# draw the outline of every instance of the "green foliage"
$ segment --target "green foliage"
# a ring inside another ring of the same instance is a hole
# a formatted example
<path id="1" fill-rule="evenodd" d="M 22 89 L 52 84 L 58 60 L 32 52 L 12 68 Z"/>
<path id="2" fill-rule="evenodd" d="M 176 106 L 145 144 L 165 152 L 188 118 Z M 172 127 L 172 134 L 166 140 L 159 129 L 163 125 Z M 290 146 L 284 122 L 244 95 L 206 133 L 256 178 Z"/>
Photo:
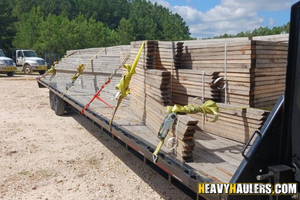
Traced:
<path id="1" fill-rule="evenodd" d="M 0 9 L 1 7 L 0 16 L 0 28 L 1 32 L 0 37 L 0 47 L 8 56 L 11 49 L 11 44 L 15 33 L 15 29 L 14 28 L 13 23 L 15 20 L 15 18 L 11 15 L 12 11 L 11 6 L 10 8 L 9 0 L 0 0 Z"/>
<path id="2" fill-rule="evenodd" d="M 34 49 L 41 55 L 44 51 L 58 53 L 62 55 L 69 49 L 76 49 L 109 46 L 123 44 L 128 44 L 132 41 L 139 40 L 174 40 L 191 39 L 188 27 L 179 15 L 171 13 L 168 9 L 157 4 L 153 4 L 149 1 L 145 0 L 44 0 L 0 0 L 0 5 L 2 9 L 4 3 L 8 9 L 4 9 L 4 14 L 1 10 L 0 16 L 0 20 L 7 22 L 3 26 L 7 27 L 6 36 L 2 33 L 0 43 L 2 48 L 6 45 L 8 49 L 12 47 Z M 2 38 L 9 36 L 11 40 L 5 40 Z M 2 20 L 3 15 L 10 16 Z M 9 33 L 8 29 L 14 31 Z"/>
<path id="3" fill-rule="evenodd" d="M 246 37 L 257 36 L 272 35 L 285 33 L 289 33 L 290 22 L 287 23 L 282 26 L 274 27 L 271 29 L 267 27 L 260 27 L 256 29 L 254 29 L 251 33 L 250 31 L 242 32 L 241 32 L 236 35 L 229 35 L 225 33 L 224 35 L 216 36 L 213 38 L 224 38 L 241 37 Z"/>
<path id="4" fill-rule="evenodd" d="M 57 53 L 63 55 L 68 49 L 74 49 L 109 46 L 123 44 L 128 44 L 132 41 L 139 40 L 166 40 L 170 41 L 191 39 L 189 29 L 182 17 L 173 13 L 166 8 L 156 3 L 152 4 L 149 0 L 43 0 L 0 0 L 0 28 L 1 32 L 0 39 L 0 47 L 7 53 L 13 48 L 26 48 L 35 49 L 41 55 L 45 51 Z M 270 29 L 267 27 L 260 27 L 252 31 L 241 32 L 235 35 L 226 34 L 214 37 L 217 38 L 241 37 L 267 35 L 284 33 L 288 33 L 290 24 L 288 24 Z"/>
<path id="5" fill-rule="evenodd" d="M 40 10 L 40 7 L 35 8 L 34 6 L 29 13 L 25 13 L 21 16 L 21 20 L 20 21 L 16 23 L 17 29 L 17 33 L 14 39 L 13 44 L 15 47 L 28 49 L 33 48 L 35 48 L 36 42 L 38 39 L 40 35 L 41 26 L 40 26 L 43 21 L 43 14 Z"/>
<path id="6" fill-rule="evenodd" d="M 129 2 L 126 0 L 74 0 L 74 7 L 76 8 L 77 12 L 83 13 L 83 15 L 87 18 L 93 18 L 97 21 L 100 21 L 108 26 L 112 29 L 116 29 L 118 27 L 119 21 L 123 18 L 128 18 L 129 6 Z"/>
<path id="7" fill-rule="evenodd" d="M 153 40 L 157 39 L 162 40 L 172 40 L 191 39 L 190 36 L 189 29 L 186 25 L 182 18 L 177 14 L 173 14 L 166 8 L 156 3 L 153 5 L 150 1 L 142 0 L 133 0 L 133 4 L 132 2 L 129 15 L 129 21 L 132 25 L 135 31 L 135 35 L 136 40 Z"/>
<path id="8" fill-rule="evenodd" d="M 49 15 L 46 19 L 42 24 L 41 34 L 38 41 L 39 46 L 36 46 L 36 50 L 41 53 L 44 51 L 55 52 L 63 55 L 67 49 L 76 49 L 97 47 L 102 46 L 106 46 L 118 44 L 118 38 L 113 30 L 112 31 L 101 22 L 97 22 L 92 18 L 88 20 L 81 14 L 74 19 L 70 21 L 66 16 L 62 15 L 57 16 L 55 15 Z"/>
<path id="9" fill-rule="evenodd" d="M 134 29 L 132 25 L 129 21 L 124 18 L 123 17 L 120 21 L 117 31 L 119 35 L 120 39 L 120 44 L 130 44 L 130 42 L 135 40 L 135 38 Z"/>
<path id="10" fill-rule="evenodd" d="M 20 19 L 24 13 L 29 13 L 33 7 L 40 7 L 41 12 L 43 12 L 46 16 L 49 14 L 54 14 L 58 15 L 63 13 L 67 14 L 72 13 L 72 1 L 68 0 L 10 0 L 11 4 L 12 11 L 12 15 Z"/>

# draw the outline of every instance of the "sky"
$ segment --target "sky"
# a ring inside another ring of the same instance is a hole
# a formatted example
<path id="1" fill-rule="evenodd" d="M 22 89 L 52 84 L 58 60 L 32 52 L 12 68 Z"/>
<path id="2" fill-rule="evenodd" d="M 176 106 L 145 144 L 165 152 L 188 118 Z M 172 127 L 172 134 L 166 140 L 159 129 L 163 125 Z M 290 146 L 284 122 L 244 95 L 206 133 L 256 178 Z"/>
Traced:
<path id="1" fill-rule="evenodd" d="M 275 26 L 281 26 L 290 21 L 290 11 L 291 5 L 297 2 L 297 0 L 150 0 L 151 2 L 155 2 L 169 9 L 173 13 L 178 13 L 183 18 L 190 29 L 191 37 L 204 38 L 226 34 L 236 34 L 243 31 L 252 31 L 256 28 L 265 27 L 273 28 Z"/>

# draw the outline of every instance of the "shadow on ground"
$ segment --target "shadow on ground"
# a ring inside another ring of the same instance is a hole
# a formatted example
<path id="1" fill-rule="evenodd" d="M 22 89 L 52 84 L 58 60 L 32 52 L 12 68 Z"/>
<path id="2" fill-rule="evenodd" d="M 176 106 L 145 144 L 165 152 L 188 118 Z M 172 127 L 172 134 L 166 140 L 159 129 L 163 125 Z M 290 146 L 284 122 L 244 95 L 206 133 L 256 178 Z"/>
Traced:
<path id="1" fill-rule="evenodd" d="M 197 196 L 190 191 L 186 194 L 183 194 L 179 196 L 171 196 L 163 189 L 167 187 L 172 190 L 178 190 L 175 186 L 168 182 L 167 177 L 159 176 L 159 175 L 153 179 L 147 180 L 144 171 L 153 170 L 148 165 L 144 164 L 138 157 L 134 156 L 124 156 L 124 151 L 120 151 L 123 147 L 126 151 L 125 147 L 104 133 L 96 126 L 82 116 L 81 116 L 76 113 L 69 113 L 64 116 L 67 117 L 72 117 L 80 124 L 100 142 L 116 156 L 127 166 L 137 175 L 142 179 L 154 190 L 164 199 L 187 199 L 194 198 Z M 132 163 L 138 163 L 135 165 Z M 183 189 L 184 193 L 186 191 Z M 156 167 L 156 165 L 152 164 L 153 165 Z M 160 172 L 154 171 L 158 173 Z M 130 152 L 133 153 L 135 152 Z"/>

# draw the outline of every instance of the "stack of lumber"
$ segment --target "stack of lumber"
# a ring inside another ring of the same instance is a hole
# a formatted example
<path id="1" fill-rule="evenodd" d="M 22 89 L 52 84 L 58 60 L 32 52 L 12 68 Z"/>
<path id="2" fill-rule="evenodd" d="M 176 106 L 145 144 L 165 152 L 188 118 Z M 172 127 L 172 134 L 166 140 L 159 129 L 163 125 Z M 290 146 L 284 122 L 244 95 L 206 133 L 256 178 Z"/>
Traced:
<path id="1" fill-rule="evenodd" d="M 145 44 L 141 54 L 140 58 L 138 62 L 138 66 L 136 67 L 143 69 L 153 69 L 154 59 L 154 53 L 157 45 L 157 41 L 145 41 Z M 130 55 L 129 60 L 125 63 L 131 65 L 134 61 L 139 51 L 141 46 L 144 41 L 137 41 L 135 42 L 131 42 L 130 49 Z"/>
<path id="2" fill-rule="evenodd" d="M 145 48 L 147 53 L 146 56 L 146 64 L 145 68 L 148 69 L 154 69 L 154 57 L 156 56 L 154 56 L 157 46 L 157 41 L 146 41 L 146 45 Z"/>
<path id="3" fill-rule="evenodd" d="M 252 51 L 255 56 L 256 67 L 254 70 L 254 75 L 252 87 L 252 91 L 254 102 L 249 104 L 251 107 L 260 108 L 272 108 L 275 104 L 280 96 L 284 94 L 285 88 L 286 71 L 287 61 L 288 43 L 272 42 L 256 41 L 256 49 Z"/>
<path id="4" fill-rule="evenodd" d="M 174 64 L 176 69 L 180 69 L 181 67 L 181 62 L 182 62 L 181 60 L 183 52 L 183 42 L 172 42 L 176 44 L 174 59 Z"/>
<path id="5" fill-rule="evenodd" d="M 227 63 L 227 72 L 242 72 L 249 73 L 251 66 L 251 41 L 246 38 L 241 38 L 236 41 L 232 39 L 227 40 L 227 39 L 198 40 L 194 41 L 185 41 L 184 44 L 185 46 L 182 57 L 182 68 L 195 70 L 196 69 L 204 71 L 214 71 L 219 72 L 224 71 L 225 65 Z"/>
<path id="6" fill-rule="evenodd" d="M 165 140 L 165 145 L 167 145 L 168 139 L 177 135 L 177 139 L 172 141 L 177 143 L 173 144 L 171 141 L 167 147 L 169 149 L 176 145 L 176 146 L 172 151 L 176 156 L 179 160 L 188 162 L 193 161 L 193 153 L 195 144 L 194 139 L 194 134 L 197 127 L 198 120 L 194 120 L 194 119 L 186 115 L 177 115 L 177 119 L 174 124 L 172 129 L 167 136 Z M 147 95 L 146 100 L 146 117 L 145 119 L 147 127 L 155 134 L 156 138 L 158 133 L 161 125 L 166 116 L 168 115 L 166 111 L 166 107 L 159 102 L 154 99 L 150 96 Z"/>
<path id="7" fill-rule="evenodd" d="M 130 86 L 130 106 L 133 113 L 146 124 L 149 129 L 154 133 L 154 137 L 157 137 L 160 127 L 167 114 L 166 109 L 166 105 L 171 104 L 170 99 L 170 87 L 171 71 L 166 71 L 166 69 L 161 67 L 161 59 L 158 66 L 157 58 L 162 58 L 157 56 L 157 47 L 160 42 L 154 41 L 147 41 L 143 52 L 138 63 L 136 70 L 136 74 L 133 75 Z M 177 158 L 181 160 L 190 161 L 193 159 L 194 142 L 193 137 L 194 131 L 196 127 L 197 121 L 194 120 L 187 116 L 183 116 L 179 122 L 177 134 L 178 134 L 178 145 L 173 151 Z M 142 43 L 143 42 L 131 42 L 130 57 L 129 63 L 131 63 L 135 57 Z M 171 134 L 176 132 L 175 128 L 169 133 Z M 167 42 L 163 44 L 167 47 Z M 172 60 L 164 60 L 168 62 Z"/>
<path id="8" fill-rule="evenodd" d="M 184 41 L 185 46 L 182 57 L 182 68 L 196 70 L 220 72 L 219 76 L 226 78 L 227 82 L 227 102 L 231 104 L 237 104 L 246 105 L 259 108 L 262 107 L 273 107 L 280 95 L 284 94 L 285 74 L 287 62 L 287 43 L 281 42 L 274 42 L 269 38 L 270 41 L 264 41 L 261 37 L 259 41 L 247 38 L 238 38 L 236 39 L 221 39 L 190 41 Z M 221 98 L 222 102 L 225 102 L 225 91 L 221 90 Z"/>
<path id="9" fill-rule="evenodd" d="M 169 90 L 170 78 L 170 72 L 166 71 L 156 70 L 149 70 L 149 68 L 146 72 L 146 94 L 162 104 L 163 105 L 167 105 L 169 102 L 170 104 L 170 94 Z"/>
<path id="10" fill-rule="evenodd" d="M 145 123 L 146 104 L 145 106 L 146 96 L 147 94 L 163 105 L 166 105 L 170 100 L 169 88 L 170 78 L 170 73 L 166 71 L 158 70 L 154 70 L 159 69 L 155 62 L 155 53 L 157 50 L 158 41 L 146 41 L 145 46 L 138 63 L 136 70 L 136 74 L 133 75 L 130 85 L 131 97 L 131 110 Z M 142 44 L 142 40 L 137 42 L 131 42 L 130 54 L 130 58 L 127 63 L 130 64 L 133 62 Z"/>
<path id="11" fill-rule="evenodd" d="M 155 69 L 168 70 L 168 71 L 176 68 L 180 68 L 181 66 L 181 58 L 183 50 L 183 42 L 171 42 L 157 41 L 156 43 L 153 60 L 154 60 L 153 67 Z"/>
<path id="12" fill-rule="evenodd" d="M 71 77 L 78 72 L 77 67 L 81 64 L 83 64 L 85 68 L 82 75 L 78 78 L 74 84 L 74 87 L 69 88 L 72 91 L 78 90 L 91 91 L 96 92 L 101 86 L 108 78 L 113 71 L 120 65 L 121 61 L 120 56 L 122 55 L 122 51 L 125 54 L 129 52 L 129 45 L 124 45 L 120 46 L 115 46 L 103 48 L 94 48 L 74 50 L 66 51 L 69 56 L 64 58 L 57 64 L 55 66 L 57 70 L 57 74 L 65 76 L 66 85 L 71 83 Z M 103 92 L 108 92 L 112 94 L 116 94 L 115 85 L 119 82 L 121 75 L 121 70 L 118 70 L 116 76 L 111 80 L 110 84 L 106 86 L 103 90 Z M 92 57 L 94 59 L 91 61 Z"/>
<path id="13" fill-rule="evenodd" d="M 206 100 L 218 100 L 220 95 L 219 90 L 212 83 L 219 77 L 219 73 L 217 72 L 194 70 L 178 69 L 173 71 L 172 84 L 172 102 L 179 104 L 185 104 L 188 97 L 198 98 L 202 99 L 202 96 Z"/>
<path id="14" fill-rule="evenodd" d="M 177 118 L 175 122 L 174 121 L 173 129 L 170 131 L 165 140 L 166 144 L 169 139 L 171 140 L 170 141 L 167 145 L 167 148 L 171 149 L 175 144 L 176 146 L 173 150 L 173 152 L 177 157 L 179 160 L 187 162 L 192 162 L 193 160 L 193 154 L 195 143 L 194 139 L 194 135 L 196 131 L 198 120 L 195 120 L 190 117 L 186 115 L 177 115 Z M 175 139 L 170 139 L 172 136 Z"/>
<path id="15" fill-rule="evenodd" d="M 136 69 L 136 73 L 132 76 L 131 81 L 129 86 L 130 90 L 130 107 L 132 111 L 138 118 L 142 120 L 142 122 L 145 122 L 145 116 L 146 112 L 145 108 L 146 94 L 145 75 L 146 61 L 148 57 L 148 53 L 147 50 L 148 46 L 148 42 L 146 42 L 144 49 L 141 53 L 140 58 L 137 64 Z M 142 41 L 139 41 L 135 42 L 131 42 L 130 51 L 130 56 L 126 63 L 127 64 L 132 65 L 141 46 L 143 42 Z M 153 46 L 150 42 L 150 47 L 149 49 L 153 48 Z"/>
<path id="16" fill-rule="evenodd" d="M 70 56 L 62 59 L 56 66 L 57 69 L 74 71 L 80 64 L 84 64 L 84 65 L 88 64 L 87 68 L 84 70 L 87 72 L 101 72 L 110 73 L 114 71 L 114 69 L 118 67 L 121 62 L 120 56 L 120 52 L 129 52 L 129 45 L 122 45 L 118 46 L 115 46 L 103 48 L 95 48 L 83 49 L 67 51 L 67 55 L 72 55 Z M 90 62 L 92 58 L 94 58 L 92 62 L 91 64 Z M 121 70 L 120 72 L 117 73 L 121 73 Z"/>
<path id="17" fill-rule="evenodd" d="M 204 123 L 204 126 L 200 125 L 199 128 L 207 132 L 243 143 L 247 142 L 249 138 L 255 130 L 260 130 L 265 121 L 269 114 L 268 111 L 252 108 L 246 108 L 233 106 L 228 104 L 218 103 L 220 109 L 219 114 L 219 118 L 216 122 L 212 122 L 214 116 L 208 115 L 206 119 L 204 119 L 202 114 L 191 114 L 190 116 L 195 119 L 199 121 L 199 125 L 200 124 Z"/>
<path id="18" fill-rule="evenodd" d="M 283 42 L 285 42 L 287 43 L 289 40 L 289 34 L 278 34 L 280 35 L 275 35 L 261 36 L 257 36 L 253 37 L 253 40 L 270 41 Z"/>
<path id="19" fill-rule="evenodd" d="M 146 112 L 145 123 L 152 132 L 153 132 L 156 136 L 158 132 L 161 125 L 163 121 L 167 115 L 167 108 L 159 102 L 152 98 L 151 96 L 147 95 L 145 104 Z"/>
<path id="20" fill-rule="evenodd" d="M 230 72 L 226 73 L 227 85 L 227 102 L 231 104 L 237 104 L 246 105 L 257 108 L 270 109 L 274 106 L 280 96 L 284 94 L 285 86 L 285 77 L 287 61 L 287 43 L 283 43 L 259 41 L 252 41 L 252 65 L 254 66 L 249 73 L 238 73 Z M 225 102 L 225 90 L 221 91 L 222 101 Z M 220 76 L 225 76 L 225 73 L 221 73 Z"/>

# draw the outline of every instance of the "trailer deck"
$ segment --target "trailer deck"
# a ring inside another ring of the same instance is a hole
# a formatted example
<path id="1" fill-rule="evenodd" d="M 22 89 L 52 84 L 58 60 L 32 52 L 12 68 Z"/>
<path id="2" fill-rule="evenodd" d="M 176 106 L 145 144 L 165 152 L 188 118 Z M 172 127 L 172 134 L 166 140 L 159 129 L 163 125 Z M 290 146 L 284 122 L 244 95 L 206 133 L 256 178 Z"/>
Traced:
<path id="1" fill-rule="evenodd" d="M 173 155 L 167 152 L 165 145 L 160 152 L 160 158 L 156 164 L 162 169 L 169 174 L 170 179 L 175 178 L 197 193 L 198 187 L 198 182 L 219 183 L 229 182 L 240 164 L 243 158 L 240 152 L 243 148 L 244 144 L 198 130 L 195 133 L 195 141 L 194 158 L 193 162 L 181 162 Z M 124 142 L 127 149 L 131 148 L 135 150 L 144 157 L 144 162 L 152 162 L 152 154 L 160 140 L 157 137 L 157 133 L 153 133 L 131 110 L 129 105 L 130 95 L 128 95 L 121 104 L 116 114 L 112 128 L 107 124 L 111 118 L 113 110 L 102 102 L 96 99 L 91 103 L 88 109 L 84 112 L 84 116 L 101 128 L 101 130 L 112 134 L 112 136 Z M 49 77 L 38 80 L 38 83 L 48 88 L 54 93 L 63 99 L 76 110 L 80 112 L 84 106 L 88 103 L 95 93 L 95 78 L 100 82 L 108 77 L 106 74 L 96 73 L 84 73 L 69 91 L 65 93 L 66 89 L 66 85 L 70 82 L 71 71 L 67 74 L 65 70 L 64 73 L 58 73 L 50 82 Z M 100 93 L 100 97 L 113 106 L 117 103 L 112 98 L 117 91 L 113 88 L 120 78 L 115 78 L 116 80 L 110 84 Z"/>

